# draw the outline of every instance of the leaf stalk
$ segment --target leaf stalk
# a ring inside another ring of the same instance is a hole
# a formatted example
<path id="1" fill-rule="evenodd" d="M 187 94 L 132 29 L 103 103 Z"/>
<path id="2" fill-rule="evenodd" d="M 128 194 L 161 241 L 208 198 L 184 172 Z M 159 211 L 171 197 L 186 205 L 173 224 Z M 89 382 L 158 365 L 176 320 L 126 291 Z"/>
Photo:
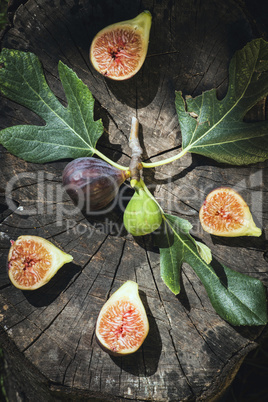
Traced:
<path id="1" fill-rule="evenodd" d="M 151 162 L 147 163 L 148 162 L 142 162 L 142 167 L 145 168 L 152 168 L 160 166 L 171 163 L 185 155 L 188 151 L 188 149 L 186 148 L 179 153 L 169 158 L 155 162 Z"/>
<path id="2" fill-rule="evenodd" d="M 120 170 L 127 171 L 129 170 L 129 168 L 122 165 L 118 164 L 107 157 L 102 153 L 99 150 L 95 149 L 94 150 L 94 154 L 98 155 L 99 157 L 111 165 Z"/>

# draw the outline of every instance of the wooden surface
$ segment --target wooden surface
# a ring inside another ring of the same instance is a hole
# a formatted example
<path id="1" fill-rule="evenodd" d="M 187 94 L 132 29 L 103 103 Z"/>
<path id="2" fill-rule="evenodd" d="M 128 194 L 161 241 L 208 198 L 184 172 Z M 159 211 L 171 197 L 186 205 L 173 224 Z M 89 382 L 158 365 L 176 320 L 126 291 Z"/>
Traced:
<path id="1" fill-rule="evenodd" d="M 41 165 L 26 163 L 1 148 L 1 205 L 0 330 L 0 340 L 17 388 L 12 400 L 18 396 L 40 401 L 63 400 L 137 400 L 173 401 L 212 400 L 229 384 L 247 353 L 262 340 L 264 327 L 240 328 L 229 325 L 215 313 L 201 283 L 189 266 L 184 265 L 182 275 L 183 290 L 179 296 L 174 296 L 160 279 L 158 250 L 153 247 L 150 238 L 134 239 L 123 230 L 121 204 L 125 205 L 132 191 L 124 184 L 117 207 L 108 215 L 88 219 L 79 212 L 75 213 L 67 195 L 61 192 L 61 175 L 67 160 Z M 265 37 L 263 16 L 261 6 L 252 9 L 251 2 L 174 0 L 167 1 L 57 0 L 27 0 L 15 13 L 12 26 L 2 34 L 2 47 L 31 51 L 40 58 L 49 84 L 59 99 L 65 104 L 64 94 L 58 77 L 57 64 L 60 59 L 74 70 L 92 92 L 96 100 L 95 118 L 102 117 L 106 131 L 98 144 L 98 149 L 119 163 L 128 165 L 130 153 L 128 138 L 132 116 L 136 115 L 140 123 L 140 135 L 146 161 L 155 161 L 172 155 L 180 149 L 181 139 L 174 103 L 176 89 L 195 96 L 208 89 L 217 88 L 219 97 L 224 97 L 228 83 L 228 65 L 233 54 L 254 37 Z M 144 179 L 164 209 L 189 220 L 193 225 L 192 234 L 211 248 L 215 258 L 232 268 L 260 279 L 267 287 L 267 246 L 265 238 L 267 227 L 267 163 L 244 167 L 223 166 L 205 158 L 188 154 L 177 162 L 151 170 L 144 170 Z M 133 78 L 125 82 L 112 82 L 100 76 L 90 65 L 88 52 L 91 41 L 98 30 L 111 23 L 131 18 L 148 8 L 153 16 L 148 55 L 141 71 Z M 99 310 L 110 295 L 127 279 L 137 281 L 149 318 L 150 332 L 142 348 L 130 357 L 110 357 L 99 348 L 94 337 L 94 327 Z M 6 262 L 10 241 L 23 234 L 34 234 L 47 238 L 74 257 L 74 262 L 63 267 L 47 286 L 33 292 L 23 292 L 11 286 L 6 271 Z M 198 220 L 198 211 L 207 192 L 218 185 L 229 185 L 238 189 L 251 207 L 255 219 L 265 232 L 260 238 L 228 239 L 215 238 L 203 233 Z M 0 129 L 17 124 L 43 124 L 36 115 L 2 97 L 0 101 Z M 265 102 L 257 110 L 258 118 L 265 119 Z M 13 18 L 14 6 L 9 15 Z"/>

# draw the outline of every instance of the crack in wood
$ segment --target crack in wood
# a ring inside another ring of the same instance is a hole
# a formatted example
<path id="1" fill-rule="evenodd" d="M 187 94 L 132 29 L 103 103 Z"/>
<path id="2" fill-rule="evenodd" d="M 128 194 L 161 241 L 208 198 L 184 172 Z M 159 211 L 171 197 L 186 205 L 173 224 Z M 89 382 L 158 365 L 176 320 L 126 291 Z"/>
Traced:
<path id="1" fill-rule="evenodd" d="M 124 253 L 126 244 L 126 240 L 124 240 L 123 243 L 121 253 L 119 257 L 117 265 L 115 269 L 114 274 L 112 281 L 110 285 L 110 289 L 108 293 L 106 301 L 107 300 L 108 300 L 111 294 L 111 293 L 116 276 L 122 260 Z"/>
<path id="2" fill-rule="evenodd" d="M 207 337 L 204 337 L 202 333 L 197 327 L 197 326 L 193 320 L 190 314 L 185 309 L 186 314 L 188 317 L 191 323 L 195 329 L 198 334 L 204 342 L 208 347 L 211 352 L 223 363 L 225 363 L 224 362 L 220 356 L 218 355 L 217 354 L 210 345 L 206 338 Z M 213 327 L 212 328 L 213 330 Z"/>
<path id="3" fill-rule="evenodd" d="M 35 336 L 37 337 L 33 339 L 33 341 L 28 344 L 22 351 L 24 353 L 29 349 L 45 334 L 54 342 L 55 342 L 60 349 L 63 350 L 61 345 L 60 344 L 57 340 L 58 339 L 53 338 L 47 334 L 46 333 L 56 320 L 62 313 L 66 307 L 71 301 L 73 296 L 72 296 L 56 315 L 54 317 L 45 328 L 41 328 L 37 326 L 38 325 L 30 320 L 29 320 L 33 325 L 37 327 L 40 331 L 39 335 Z M 67 354 L 67 353 L 65 350 L 64 352 Z"/>
<path id="4" fill-rule="evenodd" d="M 118 124 L 113 116 L 109 111 L 107 107 L 102 106 L 102 109 L 104 109 L 107 115 L 113 123 L 118 131 L 119 131 L 124 138 L 128 141 L 128 135 L 121 129 L 120 129 Z M 106 82 L 105 81 L 105 86 L 108 93 L 110 97 L 112 104 L 114 101 L 113 97 L 112 97 L 109 89 Z M 105 132 L 109 134 L 108 130 L 104 130 L 107 131 Z M 130 121 L 131 123 L 131 119 L 130 117 Z M 128 156 L 130 155 L 125 154 Z"/>
<path id="5" fill-rule="evenodd" d="M 49 30 L 46 26 L 44 20 L 42 26 L 40 23 L 40 27 L 45 29 L 49 35 L 54 41 L 62 54 L 63 54 L 66 60 L 68 60 L 69 63 L 71 63 L 67 56 L 65 55 L 63 50 L 61 46 L 61 41 L 60 43 Z M 36 5 L 37 4 L 39 8 L 46 16 L 45 22 L 47 20 L 53 24 L 53 22 L 50 17 L 51 16 L 46 13 L 46 9 L 41 6 L 43 5 L 36 1 Z M 31 16 L 32 20 L 35 22 L 38 22 L 38 20 L 36 21 L 35 16 L 31 14 L 30 10 L 27 6 L 27 4 L 25 4 L 25 8 L 30 16 Z"/>
<path id="6" fill-rule="evenodd" d="M 158 113 L 155 119 L 154 125 L 152 128 L 151 134 L 153 137 L 154 132 L 159 120 L 164 108 L 165 107 L 163 107 L 169 94 L 168 94 L 167 90 L 165 94 L 165 95 L 162 100 L 160 104 L 159 103 L 159 108 Z M 162 78 L 161 82 L 160 82 L 158 90 L 160 94 L 162 92 L 162 88 L 165 88 L 165 85 L 166 73 Z"/>
<path id="7" fill-rule="evenodd" d="M 181 145 L 177 145 L 179 146 L 176 146 L 172 148 L 162 151 L 156 154 L 154 154 L 144 160 L 144 162 L 150 161 L 151 160 L 157 157 L 158 157 L 169 154 L 171 152 L 175 152 L 173 151 L 179 150 L 181 149 Z M 169 177 L 168 174 L 167 176 Z"/>
<path id="8" fill-rule="evenodd" d="M 222 394 L 223 390 L 227 388 L 230 384 L 235 376 L 241 365 L 244 359 L 248 353 L 257 347 L 257 343 L 250 342 L 241 348 L 231 355 L 227 361 L 223 362 L 224 363 L 221 368 L 217 373 L 213 380 L 214 385 L 216 388 L 219 382 L 220 386 L 217 390 L 218 395 Z M 202 398 L 197 401 L 206 399 L 206 393 L 208 388 L 207 384 L 201 391 Z M 222 376 L 225 377 L 224 373 L 227 372 L 226 381 L 223 385 L 220 380 Z M 234 370 L 230 371 L 228 369 L 229 366 L 232 365 L 232 361 L 234 361 L 238 364 L 233 364 L 235 368 Z M 247 351 L 245 352 L 242 351 Z"/>
<path id="9" fill-rule="evenodd" d="M 176 357 L 181 371 L 185 377 L 187 384 L 192 395 L 196 395 L 195 394 L 193 387 L 192 387 L 189 379 L 188 376 L 183 368 L 182 364 L 179 358 L 179 354 L 174 341 L 172 334 L 172 328 L 168 330 L 169 335 L 174 349 L 175 355 Z"/>
<path id="10" fill-rule="evenodd" d="M 87 267 L 95 256 L 97 255 L 103 245 L 106 241 L 108 239 L 109 235 L 107 234 L 103 240 L 97 248 L 92 255 L 90 255 L 88 259 L 84 264 L 80 272 L 75 278 L 74 280 L 70 282 L 68 286 L 64 289 L 63 293 L 67 292 L 68 289 L 72 286 L 73 282 L 75 282 L 79 278 L 82 273 L 86 276 L 88 276 L 83 272 L 85 268 L 86 267 Z M 92 287 L 98 276 L 100 272 L 100 270 L 91 285 L 91 287 Z M 85 255 L 87 255 L 86 253 Z M 89 290 L 90 292 L 90 289 Z"/>
<path id="11" fill-rule="evenodd" d="M 123 152 L 119 152 L 119 150 L 115 148 L 112 147 L 114 146 L 110 146 L 108 147 L 103 144 L 99 144 L 99 148 L 100 150 L 102 149 L 106 149 L 113 152 L 119 153 L 121 156 L 125 156 L 129 158 L 130 160 L 130 156 L 127 153 L 122 151 Z M 105 130 L 108 134 L 109 136 L 109 132 Z M 123 133 L 120 129 L 118 130 Z"/>
<path id="12" fill-rule="evenodd" d="M 87 62 L 90 60 L 86 60 L 83 54 L 80 49 L 80 48 L 72 34 L 68 24 L 69 22 L 66 20 L 65 15 L 60 12 L 61 16 L 62 16 L 62 20 L 64 20 L 65 24 L 66 31 L 67 31 L 75 47 L 75 48 L 80 55 L 82 60 L 83 60 L 88 69 L 83 71 L 87 73 L 91 73 L 91 76 L 95 79 L 96 83 L 98 83 L 98 79 L 93 75 L 90 69 L 90 64 Z M 81 66 L 78 67 L 81 68 Z"/>
<path id="13" fill-rule="evenodd" d="M 183 267 L 184 263 L 182 265 L 181 273 L 182 272 L 187 280 L 198 299 L 203 309 L 203 311 L 206 311 L 206 309 L 204 305 L 203 304 L 202 300 L 199 295 L 197 291 L 195 289 L 194 285 L 190 279 L 189 278 Z"/>

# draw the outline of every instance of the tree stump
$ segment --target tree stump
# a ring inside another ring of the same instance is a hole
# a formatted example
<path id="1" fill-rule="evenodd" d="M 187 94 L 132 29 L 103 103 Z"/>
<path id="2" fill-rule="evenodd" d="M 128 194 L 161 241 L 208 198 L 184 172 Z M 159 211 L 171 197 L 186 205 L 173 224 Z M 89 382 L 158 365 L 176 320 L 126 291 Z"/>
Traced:
<path id="1" fill-rule="evenodd" d="M 1 146 L 1 202 L 0 339 L 10 374 L 8 391 L 13 400 L 45 401 L 68 400 L 202 401 L 217 400 L 232 380 L 246 355 L 263 340 L 265 327 L 233 327 L 218 316 L 212 307 L 202 284 L 188 265 L 183 264 L 182 277 L 183 289 L 178 296 L 173 295 L 160 278 L 158 249 L 153 246 L 150 236 L 134 240 L 122 227 L 123 209 L 133 192 L 128 185 L 122 185 L 117 204 L 108 215 L 90 218 L 74 210 L 68 196 L 62 191 L 61 176 L 66 160 L 41 165 L 26 162 L 10 154 Z M 138 117 L 144 161 L 155 161 L 173 155 L 181 146 L 181 135 L 175 108 L 175 90 L 181 90 L 183 94 L 195 96 L 216 87 L 219 99 L 225 95 L 228 84 L 228 66 L 232 55 L 254 37 L 267 37 L 264 2 L 237 1 L 229 0 L 224 2 L 187 0 L 152 1 L 26 0 L 9 2 L 11 24 L 2 34 L 1 46 L 35 53 L 40 59 L 49 85 L 60 101 L 66 104 L 57 69 L 59 59 L 67 64 L 90 89 L 95 99 L 95 119 L 102 118 L 105 131 L 98 143 L 98 149 L 113 160 L 127 166 L 130 159 L 128 140 L 132 115 Z M 250 206 L 254 217 L 264 233 L 267 228 L 267 163 L 242 167 L 226 166 L 203 157 L 189 154 L 174 163 L 153 169 L 144 169 L 144 180 L 164 209 L 189 220 L 193 226 L 192 235 L 209 246 L 217 260 L 236 270 L 260 279 L 267 287 L 267 245 L 264 234 L 259 238 L 216 238 L 202 232 L 197 214 L 205 195 L 213 188 L 224 185 L 237 188 Z M 99 75 L 89 63 L 89 46 L 95 34 L 108 24 L 132 18 L 145 9 L 151 10 L 153 18 L 148 54 L 142 69 L 131 79 L 124 82 L 111 81 Z M 135 354 L 124 357 L 111 357 L 100 349 L 93 334 L 98 312 L 106 300 L 119 286 L 129 279 L 137 281 L 150 323 L 149 334 L 141 349 Z M 10 241 L 23 234 L 31 234 L 44 237 L 75 257 L 73 263 L 64 266 L 46 286 L 33 292 L 21 291 L 10 284 L 6 271 L 6 262 Z M 1 97 L 0 129 L 19 124 L 44 124 L 34 113 Z M 265 119 L 265 101 L 255 111 L 255 120 Z"/>

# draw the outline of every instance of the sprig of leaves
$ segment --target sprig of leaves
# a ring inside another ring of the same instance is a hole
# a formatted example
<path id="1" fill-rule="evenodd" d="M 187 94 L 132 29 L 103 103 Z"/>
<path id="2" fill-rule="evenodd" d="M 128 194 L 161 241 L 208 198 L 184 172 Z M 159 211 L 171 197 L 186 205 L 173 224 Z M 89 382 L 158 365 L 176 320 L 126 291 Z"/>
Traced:
<path id="1" fill-rule="evenodd" d="M 67 158 L 75 158 L 94 155 L 96 143 L 103 132 L 103 126 L 101 120 L 95 121 L 93 115 L 94 99 L 90 91 L 74 72 L 60 61 L 58 67 L 60 79 L 66 95 L 68 106 L 64 107 L 49 88 L 44 76 L 41 64 L 35 54 L 13 50 L 3 49 L 0 56 L 0 62 L 3 66 L 0 70 L 0 88 L 2 93 L 10 99 L 26 107 L 34 112 L 46 122 L 45 126 L 27 125 L 22 125 L 6 128 L 0 132 L 0 143 L 11 153 L 29 162 L 42 163 Z"/>
<path id="2" fill-rule="evenodd" d="M 35 55 L 14 50 L 3 49 L 0 56 L 0 90 L 8 98 L 30 109 L 44 120 L 44 126 L 24 125 L 10 127 L 0 131 L 0 142 L 11 153 L 30 162 L 41 163 L 67 158 L 75 158 L 97 154 L 107 160 L 96 148 L 96 144 L 103 132 L 102 120 L 95 121 L 93 116 L 94 100 L 90 91 L 70 68 L 60 62 L 58 66 L 60 79 L 66 96 L 68 107 L 63 106 L 50 89 L 45 79 L 40 62 Z M 188 152 L 198 153 L 212 158 L 218 161 L 238 165 L 260 162 L 268 158 L 268 145 L 267 122 L 245 123 L 243 119 L 247 111 L 260 99 L 268 94 L 268 43 L 260 38 L 246 45 L 244 49 L 236 53 L 230 64 L 230 77 L 229 88 L 226 96 L 221 102 L 217 99 L 215 90 L 207 91 L 197 97 L 184 99 L 179 91 L 176 95 L 176 106 L 182 133 L 183 151 L 175 157 L 153 164 L 142 164 L 145 168 L 171 162 Z M 160 247 L 161 278 L 174 294 L 180 293 L 181 266 L 185 262 L 191 265 L 203 284 L 214 308 L 221 317 L 235 325 L 263 325 L 267 323 L 266 299 L 264 287 L 260 281 L 234 271 L 223 265 L 218 264 L 215 271 L 215 261 L 210 265 L 212 258 L 210 249 L 205 245 L 195 240 L 190 234 L 191 224 L 187 221 L 175 216 L 164 214 L 165 230 L 162 235 Z"/>

